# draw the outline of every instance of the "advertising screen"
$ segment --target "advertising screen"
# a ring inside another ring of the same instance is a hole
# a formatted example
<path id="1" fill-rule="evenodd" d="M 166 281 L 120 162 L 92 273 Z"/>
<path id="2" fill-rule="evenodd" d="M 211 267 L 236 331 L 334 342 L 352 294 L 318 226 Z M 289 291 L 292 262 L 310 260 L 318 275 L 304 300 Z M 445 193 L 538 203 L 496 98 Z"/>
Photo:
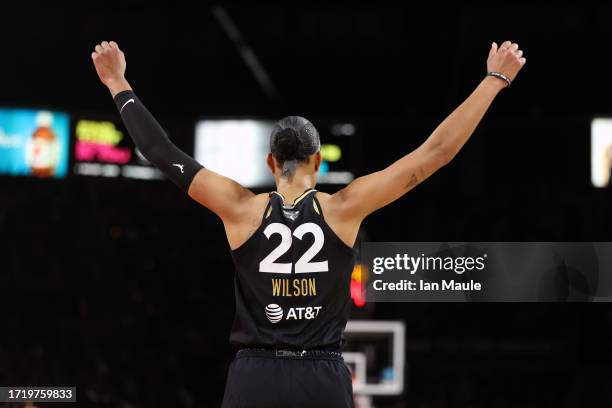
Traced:
<path id="1" fill-rule="evenodd" d="M 116 121 L 80 117 L 75 120 L 74 133 L 75 137 L 74 154 L 74 173 L 85 176 L 120 177 L 142 179 L 158 179 L 163 177 L 160 171 L 155 168 L 140 154 L 127 134 Z"/>
<path id="2" fill-rule="evenodd" d="M 266 156 L 269 152 L 269 137 L 274 121 L 238 119 L 231 120 L 202 120 L 197 123 L 195 138 L 195 159 L 207 168 L 232 179 L 247 187 L 270 187 L 274 185 L 274 179 L 266 163 Z M 353 180 L 357 163 L 359 140 L 355 135 L 355 125 L 348 123 L 338 123 L 325 120 L 313 121 L 319 132 L 322 143 L 321 147 L 322 161 L 317 180 L 321 184 L 346 184 Z"/>
<path id="3" fill-rule="evenodd" d="M 69 153 L 69 117 L 67 113 L 39 110 L 15 109 L 0 109 L 0 174 L 26 176 L 63 178 L 67 174 Z"/>

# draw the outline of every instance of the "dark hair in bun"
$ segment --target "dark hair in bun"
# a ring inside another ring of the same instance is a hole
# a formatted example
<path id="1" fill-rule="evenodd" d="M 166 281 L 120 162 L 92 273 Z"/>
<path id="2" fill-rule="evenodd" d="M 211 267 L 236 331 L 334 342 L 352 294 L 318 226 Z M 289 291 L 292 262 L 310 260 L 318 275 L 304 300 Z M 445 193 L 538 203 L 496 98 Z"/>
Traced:
<path id="1" fill-rule="evenodd" d="M 270 138 L 270 150 L 272 154 L 282 166 L 282 172 L 283 176 L 294 176 L 298 162 L 306 162 L 310 156 L 320 150 L 320 140 L 319 135 L 315 127 L 307 119 L 297 116 L 289 116 L 282 119 L 274 125 Z"/>

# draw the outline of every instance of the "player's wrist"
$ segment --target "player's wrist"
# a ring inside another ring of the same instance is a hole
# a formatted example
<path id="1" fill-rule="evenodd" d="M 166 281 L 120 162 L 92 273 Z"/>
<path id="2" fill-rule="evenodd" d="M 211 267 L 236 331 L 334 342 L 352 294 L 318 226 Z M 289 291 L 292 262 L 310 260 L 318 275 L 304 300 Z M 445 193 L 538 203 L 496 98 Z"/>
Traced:
<path id="1" fill-rule="evenodd" d="M 499 92 L 508 87 L 508 83 L 502 79 L 499 78 L 494 76 L 487 75 L 483 80 L 483 84 L 484 84 L 489 88 L 497 92 Z"/>
<path id="2" fill-rule="evenodd" d="M 131 90 L 131 87 L 127 81 L 124 77 L 118 77 L 120 78 L 115 78 L 105 81 L 105 84 L 109 90 L 113 98 L 119 93 L 127 90 Z"/>

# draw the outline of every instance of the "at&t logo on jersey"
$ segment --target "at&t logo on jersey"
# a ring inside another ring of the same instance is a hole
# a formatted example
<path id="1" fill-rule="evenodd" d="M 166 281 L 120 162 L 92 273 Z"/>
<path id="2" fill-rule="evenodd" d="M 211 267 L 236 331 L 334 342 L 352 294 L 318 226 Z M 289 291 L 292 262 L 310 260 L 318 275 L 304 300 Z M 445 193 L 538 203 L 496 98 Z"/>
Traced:
<path id="1" fill-rule="evenodd" d="M 313 307 L 294 307 L 290 308 L 287 314 L 286 320 L 300 320 L 305 319 L 310 320 L 316 318 L 323 306 L 315 306 Z"/>
<path id="2" fill-rule="evenodd" d="M 285 320 L 310 320 L 316 318 L 321 310 L 323 306 L 313 306 L 311 307 L 291 307 L 288 311 L 286 315 Z M 283 318 L 284 311 L 279 305 L 275 304 L 269 304 L 265 309 L 266 316 L 271 323 L 276 323 L 280 322 Z"/>
<path id="3" fill-rule="evenodd" d="M 265 312 L 268 319 L 271 323 L 277 323 L 282 320 L 283 316 L 283 310 L 279 305 L 275 304 L 270 304 L 265 308 Z"/>

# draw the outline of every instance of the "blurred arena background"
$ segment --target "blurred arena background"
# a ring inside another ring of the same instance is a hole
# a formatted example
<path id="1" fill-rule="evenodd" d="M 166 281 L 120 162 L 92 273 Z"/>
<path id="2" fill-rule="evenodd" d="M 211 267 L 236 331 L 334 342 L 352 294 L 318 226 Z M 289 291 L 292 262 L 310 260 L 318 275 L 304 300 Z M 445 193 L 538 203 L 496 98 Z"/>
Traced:
<path id="1" fill-rule="evenodd" d="M 200 121 L 247 120 L 259 127 L 291 113 L 307 117 L 318 127 L 328 148 L 328 184 L 319 186 L 322 191 L 335 192 L 347 179 L 381 169 L 420 144 L 447 114 L 464 99 L 485 73 L 485 60 L 491 42 L 512 39 L 525 48 L 528 64 L 511 89 L 502 93 L 468 145 L 451 164 L 399 201 L 365 221 L 360 238 L 375 241 L 610 241 L 612 198 L 608 167 L 612 160 L 612 132 L 606 119 L 612 116 L 609 43 L 612 36 L 612 4 L 485 4 L 429 2 L 427 6 L 382 4 L 318 5 L 261 4 L 189 8 L 153 6 L 143 1 L 123 1 L 92 6 L 3 6 L 0 111 L 0 369 L 0 385 L 77 385 L 79 406 L 123 407 L 212 407 L 220 405 L 228 366 L 234 354 L 227 340 L 233 316 L 233 268 L 222 225 L 213 214 L 193 202 L 139 159 L 121 124 L 109 94 L 96 78 L 89 54 L 100 40 L 117 40 L 128 60 L 127 78 L 179 147 L 194 154 L 198 143 L 221 143 L 240 151 L 241 140 L 223 133 L 196 142 Z M 608 304 L 359 304 L 352 315 L 356 319 L 404 322 L 405 334 L 403 391 L 398 395 L 373 398 L 375 407 L 542 407 L 609 406 L 612 402 L 610 373 L 612 310 Z M 62 176 L 48 178 L 43 170 L 12 163 L 8 151 L 18 144 L 21 120 L 33 129 L 44 127 L 49 117 L 50 111 L 58 157 L 65 157 Z M 225 155 L 220 162 L 250 177 L 248 150 L 240 160 Z M 254 190 L 268 191 L 264 179 Z"/>

